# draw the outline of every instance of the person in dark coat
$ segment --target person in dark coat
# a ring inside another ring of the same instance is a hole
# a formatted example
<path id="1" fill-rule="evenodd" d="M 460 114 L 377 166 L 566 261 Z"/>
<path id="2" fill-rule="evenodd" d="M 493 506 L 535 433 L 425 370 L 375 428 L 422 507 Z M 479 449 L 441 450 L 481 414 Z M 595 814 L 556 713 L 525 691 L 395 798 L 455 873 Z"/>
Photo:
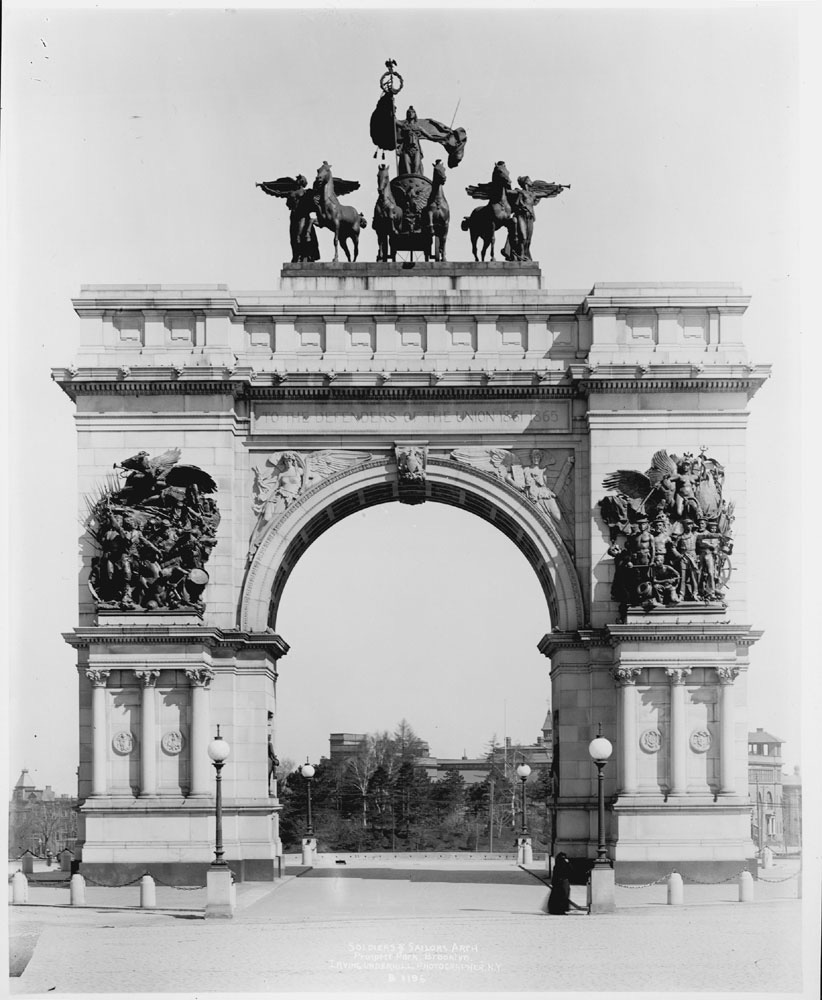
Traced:
<path id="1" fill-rule="evenodd" d="M 579 909 L 585 909 L 572 902 L 570 895 L 570 876 L 572 867 L 567 855 L 563 852 L 559 852 L 555 859 L 551 883 L 551 891 L 548 899 L 547 910 L 548 914 L 557 915 L 566 915 L 570 908 Z"/>

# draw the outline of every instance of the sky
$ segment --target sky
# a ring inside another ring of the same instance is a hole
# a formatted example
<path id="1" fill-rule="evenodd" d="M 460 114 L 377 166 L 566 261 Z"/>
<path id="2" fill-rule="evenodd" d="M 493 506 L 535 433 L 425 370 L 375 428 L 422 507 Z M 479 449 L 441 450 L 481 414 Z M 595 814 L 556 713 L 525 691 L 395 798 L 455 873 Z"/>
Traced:
<path id="1" fill-rule="evenodd" d="M 35 783 L 72 793 L 77 759 L 77 686 L 74 654 L 60 636 L 76 625 L 77 517 L 73 405 L 50 380 L 50 368 L 71 363 L 79 341 L 79 323 L 69 302 L 84 283 L 224 283 L 236 291 L 274 288 L 288 252 L 286 206 L 255 189 L 255 182 L 300 172 L 310 177 L 323 160 L 362 188 L 346 199 L 370 217 L 376 194 L 376 166 L 368 128 L 386 58 L 394 58 L 406 82 L 398 106 L 467 129 L 466 157 L 445 186 L 452 213 L 449 260 L 469 259 L 470 246 L 457 221 L 475 206 L 463 188 L 489 179 L 493 162 L 504 158 L 511 172 L 572 185 L 560 197 L 539 205 L 533 247 L 547 288 L 588 291 L 595 282 L 734 281 L 753 297 L 743 325 L 751 361 L 773 364 L 773 377 L 752 400 L 749 427 L 749 623 L 766 634 L 751 651 L 748 721 L 784 739 L 787 764 L 798 764 L 804 654 L 798 624 L 799 545 L 774 533 L 776 516 L 795 511 L 802 458 L 799 424 L 800 12 L 782 4 L 679 10 L 470 10 L 138 11 L 7 7 L 3 16 L 2 224 L 9 418 L 8 750 L 9 781 L 27 767 Z M 404 716 L 440 757 L 481 754 L 492 735 L 530 742 L 539 734 L 549 700 L 548 662 L 535 647 L 550 626 L 540 587 L 522 555 L 494 528 L 451 507 L 389 505 L 358 513 L 327 532 L 303 556 L 285 588 L 277 627 L 292 649 L 279 666 L 280 757 L 298 760 L 328 753 L 328 733 L 390 730 Z M 362 259 L 373 259 L 376 244 L 370 228 L 362 238 Z M 330 257 L 329 233 L 319 234 L 324 258 Z"/>

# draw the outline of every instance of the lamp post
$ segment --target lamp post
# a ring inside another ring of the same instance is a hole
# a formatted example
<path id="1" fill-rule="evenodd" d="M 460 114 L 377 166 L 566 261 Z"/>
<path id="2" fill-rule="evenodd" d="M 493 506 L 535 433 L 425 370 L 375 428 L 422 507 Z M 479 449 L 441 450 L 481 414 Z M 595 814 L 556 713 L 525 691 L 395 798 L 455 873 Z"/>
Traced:
<path id="1" fill-rule="evenodd" d="M 589 754 L 593 760 L 598 770 L 598 844 L 596 866 L 609 866 L 605 842 L 604 825 L 604 768 L 613 751 L 612 744 L 601 735 L 601 725 L 597 736 L 589 745 Z"/>
<path id="2" fill-rule="evenodd" d="M 301 773 L 307 782 L 307 837 L 313 837 L 312 809 L 311 796 L 311 780 L 315 773 L 315 767 L 311 765 L 307 759 L 306 763 L 300 767 Z"/>
<path id="3" fill-rule="evenodd" d="M 533 858 L 531 840 L 527 830 L 526 781 L 531 772 L 530 766 L 523 761 L 516 768 L 516 772 L 521 781 L 521 812 L 522 816 L 521 829 L 518 840 L 517 865 L 523 865 L 532 864 Z"/>
<path id="4" fill-rule="evenodd" d="M 302 861 L 303 865 L 311 865 L 314 860 L 314 854 L 316 843 L 314 836 L 312 817 L 311 792 L 311 782 L 315 772 L 315 767 L 311 765 L 307 757 L 306 763 L 299 768 L 301 774 L 307 783 L 307 826 L 306 835 L 303 839 L 302 844 Z"/>
<path id="5" fill-rule="evenodd" d="M 221 782 L 221 770 L 230 752 L 230 745 L 220 736 L 220 727 L 218 724 L 216 737 L 208 744 L 208 754 L 215 768 L 216 774 L 216 790 L 215 794 L 216 814 L 215 859 L 212 867 L 227 867 L 226 863 L 223 858 L 222 827 L 222 805 Z"/>
<path id="6" fill-rule="evenodd" d="M 601 735 L 601 724 L 596 737 L 589 744 L 589 754 L 597 768 L 598 776 L 598 841 L 597 856 L 590 875 L 589 894 L 589 913 L 613 912 L 615 908 L 615 892 L 614 873 L 608 858 L 605 841 L 604 768 L 613 751 L 612 743 Z"/>
<path id="7" fill-rule="evenodd" d="M 218 724 L 216 737 L 208 744 L 207 752 L 215 768 L 216 776 L 215 805 L 216 818 L 215 831 L 215 858 L 207 871 L 207 899 L 205 911 L 205 918 L 231 918 L 236 904 L 236 896 L 231 869 L 223 858 L 221 771 L 230 752 L 230 745 L 220 736 L 220 728 Z"/>
<path id="8" fill-rule="evenodd" d="M 521 828 L 521 836 L 525 837 L 528 833 L 527 828 L 526 782 L 531 772 L 530 766 L 526 763 L 521 763 L 516 767 L 516 772 L 521 781 L 521 813 L 522 817 Z"/>

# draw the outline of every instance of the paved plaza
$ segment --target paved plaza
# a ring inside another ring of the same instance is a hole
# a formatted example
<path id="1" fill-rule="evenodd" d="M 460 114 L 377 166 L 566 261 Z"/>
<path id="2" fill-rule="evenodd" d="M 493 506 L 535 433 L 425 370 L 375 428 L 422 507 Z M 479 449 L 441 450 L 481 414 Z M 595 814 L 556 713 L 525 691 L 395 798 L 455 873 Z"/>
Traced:
<path id="1" fill-rule="evenodd" d="M 85 908 L 69 906 L 69 888 L 30 885 L 28 905 L 9 907 L 11 946 L 11 994 L 162 993 L 195 994 L 348 992 L 352 993 L 527 992 L 751 992 L 766 996 L 801 993 L 801 900 L 797 899 L 796 863 L 786 861 L 773 866 L 755 886 L 755 902 L 740 904 L 736 882 L 685 886 L 685 905 L 666 906 L 666 886 L 617 887 L 618 913 L 600 917 L 572 911 L 565 920 L 540 912 L 547 894 L 544 871 L 524 872 L 511 863 L 326 869 L 290 875 L 277 884 L 238 884 L 238 906 L 233 920 L 204 921 L 205 891 L 157 886 L 157 910 L 139 910 L 139 887 L 87 887 Z M 574 900 L 584 903 L 585 888 L 573 887 Z"/>

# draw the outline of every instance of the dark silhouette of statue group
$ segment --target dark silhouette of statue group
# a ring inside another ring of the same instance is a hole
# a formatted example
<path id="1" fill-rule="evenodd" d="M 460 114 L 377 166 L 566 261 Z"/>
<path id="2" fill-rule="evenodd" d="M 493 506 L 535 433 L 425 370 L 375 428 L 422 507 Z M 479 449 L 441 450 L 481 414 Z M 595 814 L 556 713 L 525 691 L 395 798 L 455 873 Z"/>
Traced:
<path id="1" fill-rule="evenodd" d="M 391 58 L 379 83 L 382 94 L 370 119 L 371 140 L 384 157 L 377 170 L 377 197 L 371 222 L 377 239 L 377 262 L 395 262 L 399 252 L 421 253 L 425 261 L 445 262 L 450 212 L 444 189 L 448 171 L 441 158 L 433 163 L 430 179 L 424 173 L 422 141 L 435 142 L 443 147 L 449 170 L 457 167 L 463 159 L 468 136 L 463 128 L 454 128 L 432 118 L 419 118 L 413 106 L 408 108 L 404 119 L 397 118 L 395 98 L 405 84 Z M 285 199 L 289 209 L 292 262 L 314 262 L 320 259 L 316 228 L 330 229 L 334 235 L 334 262 L 338 262 L 340 245 L 348 261 L 356 261 L 359 253 L 359 234 L 368 225 L 365 216 L 357 209 L 341 203 L 338 199 L 359 189 L 360 183 L 335 177 L 327 160 L 321 165 L 311 188 L 302 173 L 257 184 L 266 194 Z M 462 230 L 469 232 L 474 260 L 479 261 L 477 245 L 481 243 L 481 259 L 495 260 L 495 233 L 503 227 L 507 237 L 501 255 L 508 261 L 530 261 L 536 203 L 543 199 L 555 197 L 569 186 L 518 176 L 519 187 L 513 188 L 505 162 L 495 163 L 490 182 L 465 187 L 469 196 L 487 201 L 462 221 Z M 392 178 L 384 153 L 393 152 L 396 162 L 396 175 Z"/>

